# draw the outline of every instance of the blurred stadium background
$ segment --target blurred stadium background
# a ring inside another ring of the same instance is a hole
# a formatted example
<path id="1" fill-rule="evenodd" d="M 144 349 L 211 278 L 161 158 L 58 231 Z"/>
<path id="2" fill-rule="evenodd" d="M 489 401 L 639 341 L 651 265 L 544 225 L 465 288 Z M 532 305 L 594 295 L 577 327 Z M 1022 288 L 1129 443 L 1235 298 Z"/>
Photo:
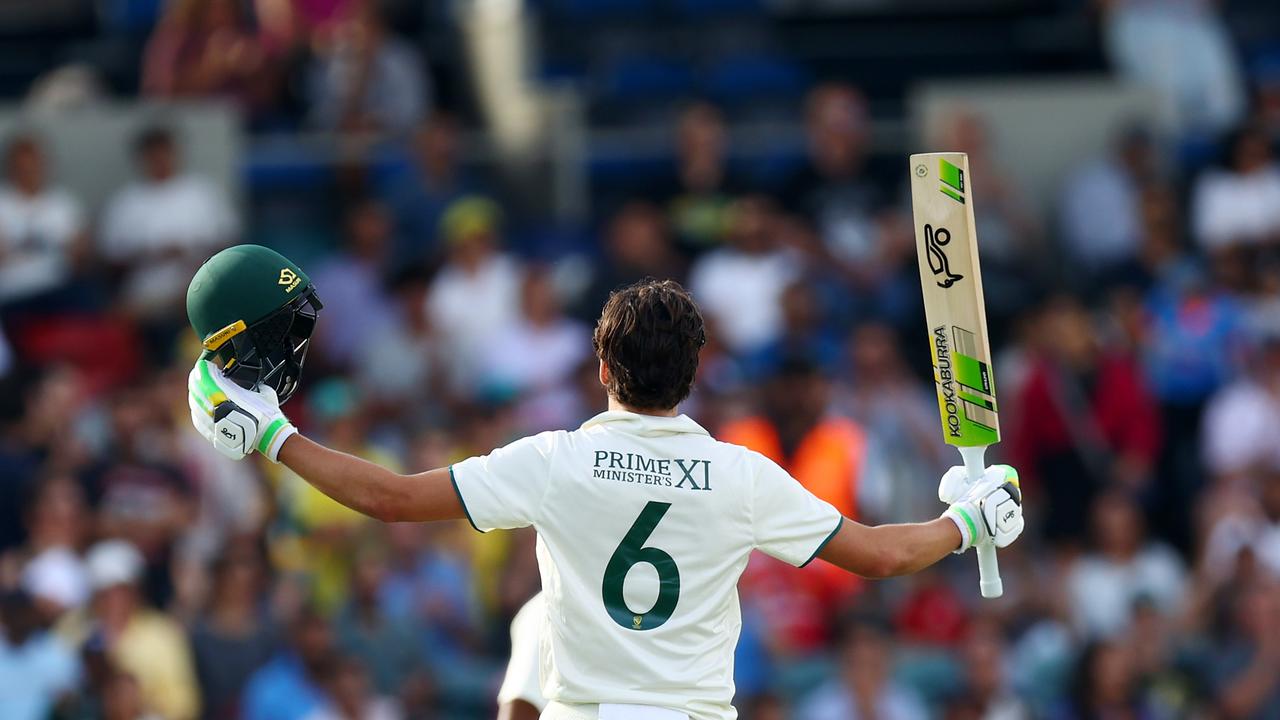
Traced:
<path id="1" fill-rule="evenodd" d="M 899 581 L 866 584 L 818 566 L 798 572 L 759 556 L 742 581 L 745 627 L 736 667 L 739 706 L 746 719 L 1280 718 L 1280 164 L 1280 7 L 1272 0 L 740 0 L 15 0 L 0 3 L 0 122 L 4 174 L 0 214 L 0 718 L 487 718 L 508 652 L 508 620 L 538 586 L 531 531 L 480 536 L 464 524 L 384 526 L 330 503 L 278 465 L 226 462 L 189 429 L 182 385 L 196 351 L 181 301 L 192 270 L 220 246 L 250 241 L 281 249 L 309 270 L 326 307 L 292 417 L 327 443 L 405 470 L 438 466 L 531 432 L 575 425 L 604 407 L 587 338 L 608 289 L 648 274 L 686 281 L 714 327 L 687 412 L 717 434 L 768 453 L 847 514 L 873 523 L 936 516 L 935 480 L 957 457 L 938 438 L 904 176 L 909 151 L 969 152 L 1006 437 L 991 455 L 1020 468 L 1029 500 L 1029 533 L 1002 557 L 1006 598 L 980 601 L 972 557 Z"/>

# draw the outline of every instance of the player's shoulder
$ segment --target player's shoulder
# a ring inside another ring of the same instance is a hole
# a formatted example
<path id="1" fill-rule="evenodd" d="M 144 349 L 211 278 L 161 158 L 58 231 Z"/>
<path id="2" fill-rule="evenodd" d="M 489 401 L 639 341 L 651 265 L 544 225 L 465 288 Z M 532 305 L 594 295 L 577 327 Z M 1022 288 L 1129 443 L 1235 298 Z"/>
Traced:
<path id="1" fill-rule="evenodd" d="M 776 463 L 763 454 L 757 451 L 742 445 L 708 436 L 707 440 L 722 457 L 741 462 L 757 473 L 762 469 L 777 467 Z"/>
<path id="2" fill-rule="evenodd" d="M 523 449 L 548 454 L 564 446 L 569 440 L 570 431 L 562 430 L 548 430 L 520 438 L 508 444 L 506 448 L 513 450 L 519 450 Z"/>

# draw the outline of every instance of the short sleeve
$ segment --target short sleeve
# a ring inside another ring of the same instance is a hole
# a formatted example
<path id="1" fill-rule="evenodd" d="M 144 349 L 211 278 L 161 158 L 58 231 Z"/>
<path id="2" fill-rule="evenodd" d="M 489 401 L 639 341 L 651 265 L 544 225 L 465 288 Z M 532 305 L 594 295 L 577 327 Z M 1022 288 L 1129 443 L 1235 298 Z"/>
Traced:
<path id="1" fill-rule="evenodd" d="M 775 463 L 759 454 L 752 453 L 757 469 L 752 501 L 752 521 L 756 548 L 773 557 L 798 567 L 806 566 L 836 533 L 844 519 L 835 507 L 815 496 Z"/>
<path id="2" fill-rule="evenodd" d="M 538 521 L 540 506 L 550 479 L 550 460 L 557 433 L 548 432 L 516 441 L 487 455 L 469 458 L 450 467 L 451 479 L 470 522 L 479 532 L 526 527 Z"/>

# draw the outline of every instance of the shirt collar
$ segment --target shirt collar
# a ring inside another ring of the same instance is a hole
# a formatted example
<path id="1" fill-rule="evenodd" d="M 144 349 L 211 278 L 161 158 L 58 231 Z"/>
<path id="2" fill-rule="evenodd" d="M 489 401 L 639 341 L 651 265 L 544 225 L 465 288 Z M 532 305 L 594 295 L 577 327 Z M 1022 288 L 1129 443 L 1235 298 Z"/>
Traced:
<path id="1" fill-rule="evenodd" d="M 655 436 L 685 434 L 710 435 L 705 429 L 684 414 L 673 417 L 656 416 L 623 411 L 605 411 L 584 422 L 580 429 L 586 430 L 596 427 L 609 427 L 625 433 L 643 436 Z"/>

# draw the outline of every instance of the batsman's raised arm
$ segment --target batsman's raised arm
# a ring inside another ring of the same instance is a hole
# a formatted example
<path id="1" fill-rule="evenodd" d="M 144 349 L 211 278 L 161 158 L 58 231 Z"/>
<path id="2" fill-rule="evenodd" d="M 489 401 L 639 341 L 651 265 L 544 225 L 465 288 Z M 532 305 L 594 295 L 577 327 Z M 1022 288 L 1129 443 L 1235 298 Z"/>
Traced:
<path id="1" fill-rule="evenodd" d="M 193 424 L 223 455 L 238 459 L 256 450 L 272 461 L 284 464 L 322 492 L 343 505 L 374 518 L 388 522 L 462 519 L 465 514 L 446 467 L 410 475 L 400 474 L 354 456 L 328 448 L 299 434 L 280 409 L 275 392 L 267 385 L 248 391 L 229 380 L 208 360 L 198 360 L 189 377 L 189 400 Z"/>

